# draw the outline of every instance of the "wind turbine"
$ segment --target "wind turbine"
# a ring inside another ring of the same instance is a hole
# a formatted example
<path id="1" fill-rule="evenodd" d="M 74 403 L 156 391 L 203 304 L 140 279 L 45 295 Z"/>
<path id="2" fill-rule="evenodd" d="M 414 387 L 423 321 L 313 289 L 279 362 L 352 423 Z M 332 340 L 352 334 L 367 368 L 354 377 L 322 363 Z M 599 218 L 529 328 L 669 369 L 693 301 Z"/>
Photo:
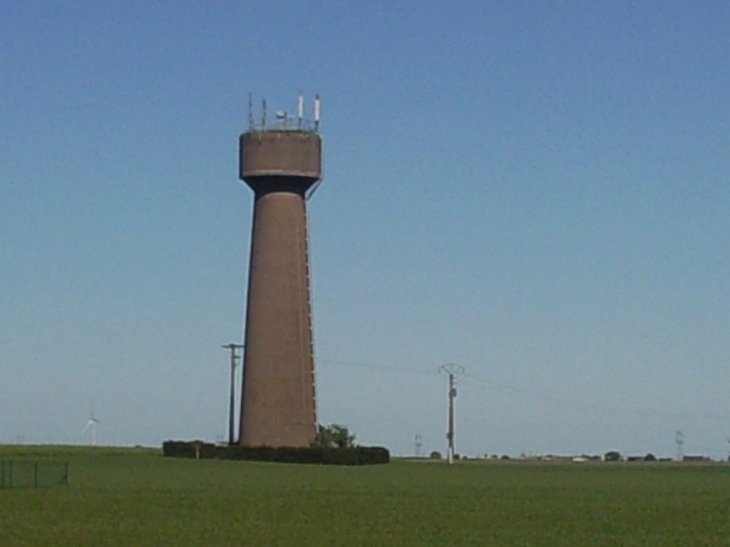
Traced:
<path id="1" fill-rule="evenodd" d="M 92 436 L 92 446 L 96 446 L 97 430 L 97 424 L 100 422 L 94 417 L 93 408 L 90 415 L 90 419 L 83 430 L 81 435 L 85 434 L 88 429 L 91 428 Z"/>

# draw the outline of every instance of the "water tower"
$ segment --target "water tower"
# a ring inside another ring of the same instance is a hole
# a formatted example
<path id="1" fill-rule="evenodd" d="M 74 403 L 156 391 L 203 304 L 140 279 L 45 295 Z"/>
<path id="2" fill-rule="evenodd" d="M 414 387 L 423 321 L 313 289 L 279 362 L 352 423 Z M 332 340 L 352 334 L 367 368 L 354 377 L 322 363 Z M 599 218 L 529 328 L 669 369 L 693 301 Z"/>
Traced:
<path id="1" fill-rule="evenodd" d="M 316 411 L 306 204 L 321 177 L 322 142 L 318 133 L 320 104 L 317 96 L 310 119 L 304 116 L 304 98 L 299 95 L 296 117 L 279 110 L 274 122 L 267 125 L 265 101 L 260 120 L 254 121 L 249 99 L 249 129 L 240 136 L 240 176 L 254 192 L 254 202 L 246 315 L 244 360 L 239 441 L 244 446 L 309 446 L 314 440 L 316 429 Z"/>

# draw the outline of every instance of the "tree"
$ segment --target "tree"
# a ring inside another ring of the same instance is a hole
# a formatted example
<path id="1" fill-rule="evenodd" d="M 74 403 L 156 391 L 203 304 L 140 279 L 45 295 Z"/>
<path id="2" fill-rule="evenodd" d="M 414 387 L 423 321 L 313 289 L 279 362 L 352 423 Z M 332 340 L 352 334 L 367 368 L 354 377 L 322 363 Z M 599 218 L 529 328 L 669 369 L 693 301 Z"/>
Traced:
<path id="1" fill-rule="evenodd" d="M 429 456 L 430 459 L 438 460 L 442 459 L 442 455 L 440 452 L 436 451 L 432 451 Z"/>
<path id="2" fill-rule="evenodd" d="M 605 461 L 609 461 L 613 462 L 621 460 L 621 456 L 619 452 L 617 451 L 610 451 L 605 454 L 604 459 Z"/>
<path id="3" fill-rule="evenodd" d="M 645 461 L 649 461 L 653 462 L 657 461 L 657 459 L 652 453 L 648 453 L 644 458 Z"/>
<path id="4" fill-rule="evenodd" d="M 346 426 L 339 424 L 331 424 L 327 426 L 319 424 L 317 430 L 314 445 L 329 448 L 351 448 L 356 446 L 356 436 L 350 433 Z"/>

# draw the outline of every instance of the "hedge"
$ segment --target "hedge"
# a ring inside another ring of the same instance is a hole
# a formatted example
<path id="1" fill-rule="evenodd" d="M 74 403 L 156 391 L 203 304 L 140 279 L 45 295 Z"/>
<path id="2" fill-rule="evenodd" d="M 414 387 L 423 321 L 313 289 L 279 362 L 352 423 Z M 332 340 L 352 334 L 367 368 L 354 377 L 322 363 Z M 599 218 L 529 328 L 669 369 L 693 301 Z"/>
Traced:
<path id="1" fill-rule="evenodd" d="M 168 457 L 209 459 L 228 460 L 243 460 L 288 463 L 322 464 L 333 465 L 365 465 L 390 463 L 390 454 L 386 448 L 380 447 L 329 448 L 321 447 L 270 447 L 266 446 L 252 447 L 236 445 L 219 445 L 197 441 L 178 441 L 168 440 L 163 443 L 163 456 Z"/>

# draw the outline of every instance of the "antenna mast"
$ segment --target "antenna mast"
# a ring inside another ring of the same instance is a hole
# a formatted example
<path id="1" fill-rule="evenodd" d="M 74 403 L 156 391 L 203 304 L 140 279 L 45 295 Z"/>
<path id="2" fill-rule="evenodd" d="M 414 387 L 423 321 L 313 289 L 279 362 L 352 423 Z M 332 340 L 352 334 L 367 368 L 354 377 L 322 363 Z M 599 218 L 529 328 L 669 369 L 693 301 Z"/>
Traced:
<path id="1" fill-rule="evenodd" d="M 252 93 L 249 92 L 248 97 L 248 123 L 249 131 L 253 130 L 254 126 L 253 110 L 252 97 Z"/>
<path id="2" fill-rule="evenodd" d="M 298 129 L 302 129 L 304 113 L 304 98 L 301 90 L 298 99 L 297 109 L 298 125 Z"/>
<path id="3" fill-rule="evenodd" d="M 314 109 L 314 131 L 318 131 L 319 127 L 320 115 L 320 98 L 318 93 L 316 96 L 315 94 Z"/>

